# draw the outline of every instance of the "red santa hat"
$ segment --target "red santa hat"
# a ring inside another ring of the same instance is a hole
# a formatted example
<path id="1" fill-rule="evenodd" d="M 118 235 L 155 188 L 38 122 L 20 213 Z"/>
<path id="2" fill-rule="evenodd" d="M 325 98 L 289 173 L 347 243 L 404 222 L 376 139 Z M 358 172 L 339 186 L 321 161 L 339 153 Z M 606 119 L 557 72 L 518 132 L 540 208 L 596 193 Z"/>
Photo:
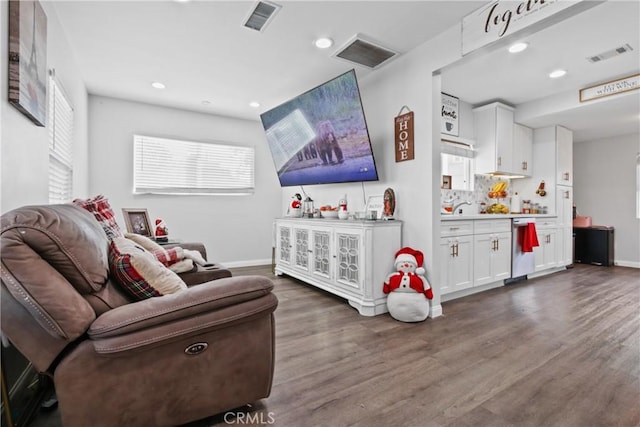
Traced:
<path id="1" fill-rule="evenodd" d="M 410 262 L 416 265 L 416 274 L 424 274 L 425 271 L 423 267 L 424 256 L 422 252 L 418 250 L 413 249 L 409 247 L 405 247 L 396 252 L 395 257 L 395 265 L 402 262 Z"/>

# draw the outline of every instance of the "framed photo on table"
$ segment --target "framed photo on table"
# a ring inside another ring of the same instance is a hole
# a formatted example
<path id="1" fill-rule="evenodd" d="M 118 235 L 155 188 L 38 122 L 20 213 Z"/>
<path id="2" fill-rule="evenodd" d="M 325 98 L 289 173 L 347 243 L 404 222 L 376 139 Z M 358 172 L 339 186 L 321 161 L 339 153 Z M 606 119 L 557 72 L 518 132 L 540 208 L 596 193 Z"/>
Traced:
<path id="1" fill-rule="evenodd" d="M 127 230 L 129 233 L 133 233 L 145 236 L 153 239 L 153 234 L 149 219 L 148 213 L 146 209 L 132 209 L 122 208 Z"/>
<path id="2" fill-rule="evenodd" d="M 373 220 L 382 219 L 384 211 L 384 195 L 377 195 L 375 196 L 369 196 L 366 204 L 365 211 L 366 219 Z"/>
<path id="3" fill-rule="evenodd" d="M 442 178 L 441 189 L 452 189 L 452 176 L 450 175 L 442 175 Z"/>

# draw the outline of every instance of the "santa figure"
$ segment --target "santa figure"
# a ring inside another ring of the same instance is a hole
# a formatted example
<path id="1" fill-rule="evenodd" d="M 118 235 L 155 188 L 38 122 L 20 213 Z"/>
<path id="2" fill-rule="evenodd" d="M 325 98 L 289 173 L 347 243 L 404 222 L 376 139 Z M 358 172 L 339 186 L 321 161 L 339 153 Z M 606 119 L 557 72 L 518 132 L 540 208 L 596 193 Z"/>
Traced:
<path id="1" fill-rule="evenodd" d="M 167 242 L 168 240 L 168 229 L 165 223 L 162 219 L 159 218 L 155 220 L 156 227 L 155 230 L 155 240 L 161 242 Z"/>
<path id="2" fill-rule="evenodd" d="M 422 252 L 405 246 L 397 252 L 395 258 L 395 264 L 396 271 L 388 276 L 383 286 L 383 293 L 388 294 L 387 301 L 387 307 L 391 316 L 397 320 L 408 322 L 422 321 L 426 319 L 430 309 L 429 302 L 433 297 L 431 286 L 424 275 L 426 271 L 423 267 L 424 256 Z"/>

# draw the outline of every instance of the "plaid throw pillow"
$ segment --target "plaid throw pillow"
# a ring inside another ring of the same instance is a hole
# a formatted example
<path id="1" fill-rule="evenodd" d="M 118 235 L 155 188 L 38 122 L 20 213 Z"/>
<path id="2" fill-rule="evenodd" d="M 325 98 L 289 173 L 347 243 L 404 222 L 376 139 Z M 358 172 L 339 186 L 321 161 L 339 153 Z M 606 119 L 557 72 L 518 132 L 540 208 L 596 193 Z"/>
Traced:
<path id="1" fill-rule="evenodd" d="M 141 300 L 173 293 L 187 288 L 186 284 L 173 272 L 159 262 L 154 255 L 132 241 L 123 237 L 116 237 L 111 241 L 109 249 L 109 264 L 111 273 L 124 290 L 137 300 Z"/>
<path id="2" fill-rule="evenodd" d="M 114 213 L 107 199 L 103 195 L 99 195 L 91 199 L 84 200 L 80 199 L 75 199 L 72 203 L 92 213 L 104 230 L 108 238 L 111 240 L 116 237 L 122 237 L 123 234 L 116 221 Z"/>

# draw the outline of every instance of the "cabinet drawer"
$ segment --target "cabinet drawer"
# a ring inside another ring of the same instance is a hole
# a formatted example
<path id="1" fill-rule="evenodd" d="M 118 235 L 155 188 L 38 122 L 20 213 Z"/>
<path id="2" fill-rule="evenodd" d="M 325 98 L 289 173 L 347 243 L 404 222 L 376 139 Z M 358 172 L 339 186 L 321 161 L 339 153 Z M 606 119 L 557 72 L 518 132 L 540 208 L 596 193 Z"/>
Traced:
<path id="1" fill-rule="evenodd" d="M 473 221 L 443 221 L 441 224 L 441 237 L 455 236 L 464 235 L 468 235 L 473 234 Z"/>
<path id="2" fill-rule="evenodd" d="M 502 232 L 507 232 L 511 231 L 511 219 L 498 219 L 496 220 L 478 220 L 474 221 L 474 234 L 484 234 Z"/>
<path id="3" fill-rule="evenodd" d="M 536 229 L 553 229 L 558 227 L 558 222 L 556 218 L 552 218 L 548 219 L 537 219 L 536 222 Z"/>

